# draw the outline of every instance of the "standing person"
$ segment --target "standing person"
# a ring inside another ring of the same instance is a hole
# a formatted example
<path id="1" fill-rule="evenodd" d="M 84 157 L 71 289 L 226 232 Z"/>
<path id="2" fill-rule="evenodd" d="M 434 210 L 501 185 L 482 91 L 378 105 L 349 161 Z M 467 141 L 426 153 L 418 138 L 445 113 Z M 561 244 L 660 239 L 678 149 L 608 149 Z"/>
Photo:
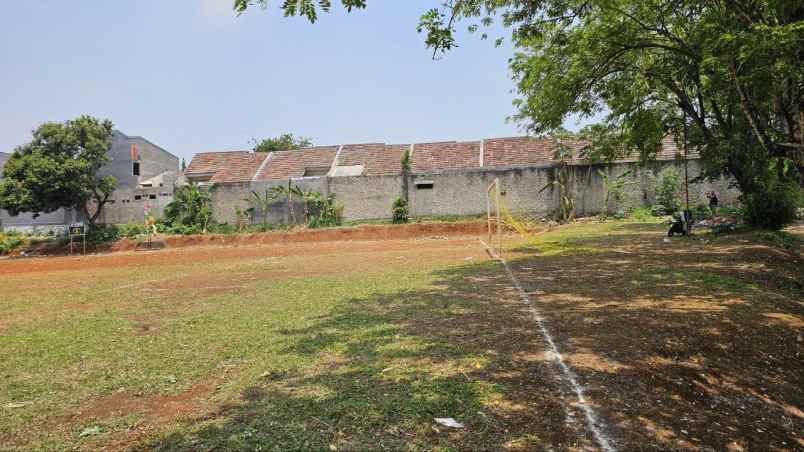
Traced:
<path id="1" fill-rule="evenodd" d="M 718 206 L 719 201 L 717 196 L 715 192 L 713 191 L 708 194 L 709 202 L 709 206 L 712 213 L 714 215 Z"/>

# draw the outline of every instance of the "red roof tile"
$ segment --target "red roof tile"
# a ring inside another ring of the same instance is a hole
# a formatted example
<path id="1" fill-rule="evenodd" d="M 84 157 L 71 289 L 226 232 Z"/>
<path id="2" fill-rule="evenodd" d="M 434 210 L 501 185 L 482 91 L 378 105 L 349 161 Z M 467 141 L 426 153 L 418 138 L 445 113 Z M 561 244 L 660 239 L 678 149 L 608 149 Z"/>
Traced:
<path id="1" fill-rule="evenodd" d="M 339 146 L 321 146 L 289 151 L 280 151 L 271 153 L 270 159 L 260 173 L 256 175 L 256 180 L 281 180 L 285 179 L 303 177 L 307 169 L 322 169 L 331 167 Z"/>
<path id="2" fill-rule="evenodd" d="M 485 166 L 516 166 L 521 165 L 544 164 L 552 161 L 553 148 L 553 144 L 552 140 L 543 138 L 539 139 L 524 137 L 513 137 L 509 138 L 504 138 L 488 139 L 484 140 L 483 162 Z"/>
<path id="3" fill-rule="evenodd" d="M 362 165 L 364 168 L 363 175 L 368 176 L 393 175 L 401 173 L 401 158 L 404 151 L 409 149 L 409 145 L 387 145 L 380 143 L 374 143 L 370 144 L 362 144 L 344 145 L 338 157 L 337 166 L 347 166 Z"/>
<path id="4" fill-rule="evenodd" d="M 255 153 L 248 151 L 233 151 L 231 152 L 215 152 L 203 153 L 195 155 L 185 173 L 190 179 L 203 177 L 210 174 L 209 182 L 220 183 L 242 182 L 251 180 L 255 173 L 266 157 L 266 153 Z"/>
<path id="5" fill-rule="evenodd" d="M 456 142 L 447 142 L 416 144 L 414 150 L 411 168 L 413 172 L 438 170 L 445 169 L 479 168 L 479 160 L 480 142 Z"/>

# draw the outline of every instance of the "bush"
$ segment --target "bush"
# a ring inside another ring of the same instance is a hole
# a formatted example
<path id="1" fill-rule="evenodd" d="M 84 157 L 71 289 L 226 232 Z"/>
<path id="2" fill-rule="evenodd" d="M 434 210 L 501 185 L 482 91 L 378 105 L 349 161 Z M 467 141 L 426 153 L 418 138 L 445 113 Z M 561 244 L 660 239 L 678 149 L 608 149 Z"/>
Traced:
<path id="1" fill-rule="evenodd" d="M 633 220 L 641 222 L 646 222 L 651 220 L 654 215 L 653 214 L 651 209 L 647 207 L 640 207 L 633 210 L 630 215 Z"/>
<path id="2" fill-rule="evenodd" d="M 661 205 L 665 208 L 663 214 L 671 214 L 678 211 L 680 208 L 679 196 L 681 191 L 681 179 L 675 168 L 670 167 L 662 171 L 659 176 L 659 181 L 656 190 L 656 197 L 657 205 Z"/>
<path id="3" fill-rule="evenodd" d="M 697 221 L 712 218 L 713 214 L 712 210 L 708 206 L 704 204 L 699 204 L 692 209 L 692 214 L 693 218 Z"/>
<path id="4" fill-rule="evenodd" d="M 11 231 L 12 232 L 4 233 L 0 232 L 0 255 L 4 255 L 9 253 L 24 245 L 27 242 L 24 236 L 18 233 Z"/>
<path id="5" fill-rule="evenodd" d="M 138 236 L 148 234 L 144 224 L 136 223 L 128 223 L 130 224 L 117 225 L 119 238 L 127 238 L 132 239 L 138 237 Z"/>
<path id="6" fill-rule="evenodd" d="M 97 225 L 96 227 L 88 232 L 86 236 L 86 243 L 96 245 L 108 243 L 116 241 L 121 238 L 120 229 L 117 225 Z"/>
<path id="7" fill-rule="evenodd" d="M 174 193 L 174 200 L 166 206 L 162 225 L 166 227 L 164 232 L 185 235 L 205 232 L 210 225 L 212 218 L 211 201 L 210 194 L 194 184 L 182 187 Z"/>
<path id="8" fill-rule="evenodd" d="M 662 216 L 666 215 L 667 209 L 667 207 L 661 204 L 654 204 L 650 209 L 651 214 L 654 216 Z"/>
<path id="9" fill-rule="evenodd" d="M 408 202 L 404 199 L 400 197 L 394 201 L 392 208 L 392 223 L 397 224 L 401 224 L 408 223 L 409 219 Z"/>
<path id="10" fill-rule="evenodd" d="M 770 171 L 763 184 L 757 184 L 758 189 L 751 193 L 744 193 L 743 200 L 743 211 L 744 221 L 750 225 L 774 230 L 778 230 L 796 219 L 799 194 L 798 184 L 794 181 L 781 181 L 774 171 Z"/>
<path id="11" fill-rule="evenodd" d="M 222 223 L 214 223 L 209 226 L 209 231 L 213 233 L 220 234 L 233 234 L 239 231 L 236 227 L 226 222 Z"/>
<path id="12" fill-rule="evenodd" d="M 338 226 L 342 224 L 343 206 L 335 202 L 335 193 L 325 196 L 319 192 L 308 192 L 304 194 L 307 211 L 307 227 L 314 228 Z"/>

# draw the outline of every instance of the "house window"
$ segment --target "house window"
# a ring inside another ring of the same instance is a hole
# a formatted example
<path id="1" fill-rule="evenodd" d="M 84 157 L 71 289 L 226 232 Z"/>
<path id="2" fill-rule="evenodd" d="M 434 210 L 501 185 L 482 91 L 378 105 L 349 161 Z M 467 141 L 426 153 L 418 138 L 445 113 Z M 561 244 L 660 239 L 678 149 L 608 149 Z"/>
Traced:
<path id="1" fill-rule="evenodd" d="M 135 195 L 134 198 L 136 200 L 141 200 L 142 198 L 142 196 L 140 195 Z"/>
<path id="2" fill-rule="evenodd" d="M 155 194 L 150 194 L 149 197 L 149 199 L 156 199 L 157 197 L 157 195 Z"/>
<path id="3" fill-rule="evenodd" d="M 434 188 L 434 181 L 425 180 L 423 181 L 419 181 L 415 182 L 415 185 L 417 189 L 425 189 L 429 190 Z"/>
<path id="4" fill-rule="evenodd" d="M 160 193 L 160 196 L 165 197 L 167 197 L 171 195 L 169 194 L 171 193 L 164 192 Z"/>
<path id="5" fill-rule="evenodd" d="M 133 168 L 132 172 L 133 176 L 139 176 L 140 174 L 140 163 L 138 162 L 133 162 Z"/>
<path id="6" fill-rule="evenodd" d="M 116 201 L 113 199 L 111 199 L 106 201 L 108 202 L 106 203 L 111 204 L 115 204 Z"/>

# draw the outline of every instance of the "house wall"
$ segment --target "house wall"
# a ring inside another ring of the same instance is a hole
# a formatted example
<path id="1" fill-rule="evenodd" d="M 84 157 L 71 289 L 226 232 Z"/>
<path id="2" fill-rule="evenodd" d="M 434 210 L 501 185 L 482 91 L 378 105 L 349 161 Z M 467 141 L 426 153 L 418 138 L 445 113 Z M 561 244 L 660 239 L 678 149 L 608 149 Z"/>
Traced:
<path id="1" fill-rule="evenodd" d="M 114 130 L 112 138 L 112 146 L 108 153 L 111 159 L 98 173 L 102 176 L 111 175 L 117 179 L 118 189 L 112 193 L 97 223 L 118 224 L 144 221 L 144 208 L 147 203 L 151 206 L 151 213 L 158 217 L 162 215 L 164 208 L 172 199 L 179 166 L 178 158 L 141 137 L 129 136 Z M 60 209 L 52 213 L 42 214 L 35 218 L 29 213 L 22 213 L 14 218 L 6 212 L 0 210 L 0 228 L 30 232 L 51 230 L 64 231 L 69 224 L 82 220 L 81 215 L 71 209 Z M 161 187 L 140 188 L 139 183 L 165 172 L 169 172 Z M 140 176 L 133 176 L 133 162 L 131 158 L 131 144 L 136 144 L 140 166 Z M 0 153 L 0 167 L 10 155 Z M 88 208 L 93 212 L 93 205 Z"/>
<path id="2" fill-rule="evenodd" d="M 473 215 L 486 213 L 486 189 L 499 176 L 507 207 L 515 214 L 524 214 L 541 217 L 550 214 L 559 207 L 559 189 L 551 182 L 556 179 L 558 168 L 542 164 L 541 166 L 454 170 L 419 173 L 410 176 L 408 187 L 409 209 L 412 217 L 443 215 Z M 675 166 L 683 182 L 683 163 L 672 161 L 659 161 L 645 166 L 629 163 L 618 163 L 603 165 L 574 165 L 569 168 L 573 173 L 572 191 L 576 201 L 576 211 L 579 216 L 599 214 L 602 210 L 605 189 L 599 170 L 613 179 L 631 170 L 629 184 L 624 188 L 621 200 L 609 204 L 609 212 L 647 205 L 655 201 L 655 189 L 661 170 Z M 314 190 L 325 194 L 334 193 L 338 202 L 344 205 L 344 220 L 358 220 L 390 218 L 392 202 L 401 195 L 402 176 L 355 176 L 351 177 L 325 177 L 294 179 L 293 183 L 307 190 Z M 287 180 L 215 185 L 212 192 L 215 220 L 235 224 L 234 205 L 246 209 L 251 206 L 246 200 L 253 189 L 260 193 L 276 185 L 287 184 Z M 740 192 L 730 187 L 726 179 L 690 184 L 690 204 L 707 203 L 705 192 L 715 190 L 723 206 L 735 201 Z M 286 202 L 276 201 L 269 210 L 268 221 L 272 223 L 285 223 L 290 221 Z M 688 166 L 690 181 L 700 174 L 700 164 L 696 161 L 689 161 Z M 417 188 L 416 182 L 433 181 L 432 189 Z M 255 212 L 253 223 L 262 222 L 262 212 Z M 297 215 L 303 210 L 301 204 L 296 204 Z"/>
<path id="3" fill-rule="evenodd" d="M 104 166 L 99 173 L 104 176 L 109 175 L 113 176 L 117 179 L 119 188 L 136 188 L 140 182 L 168 171 L 179 172 L 179 158 L 169 153 L 141 137 L 128 136 L 118 131 L 114 131 L 112 141 L 112 146 L 108 153 L 112 160 Z M 131 148 L 132 144 L 136 145 L 140 166 L 140 176 L 133 176 L 133 161 L 131 157 Z"/>
<path id="4" fill-rule="evenodd" d="M 329 188 L 336 196 L 336 201 L 344 206 L 344 219 L 349 220 L 390 218 L 391 214 L 391 208 L 395 199 L 401 196 L 402 186 L 402 176 L 370 176 L 368 177 L 335 177 L 329 179 Z"/>

